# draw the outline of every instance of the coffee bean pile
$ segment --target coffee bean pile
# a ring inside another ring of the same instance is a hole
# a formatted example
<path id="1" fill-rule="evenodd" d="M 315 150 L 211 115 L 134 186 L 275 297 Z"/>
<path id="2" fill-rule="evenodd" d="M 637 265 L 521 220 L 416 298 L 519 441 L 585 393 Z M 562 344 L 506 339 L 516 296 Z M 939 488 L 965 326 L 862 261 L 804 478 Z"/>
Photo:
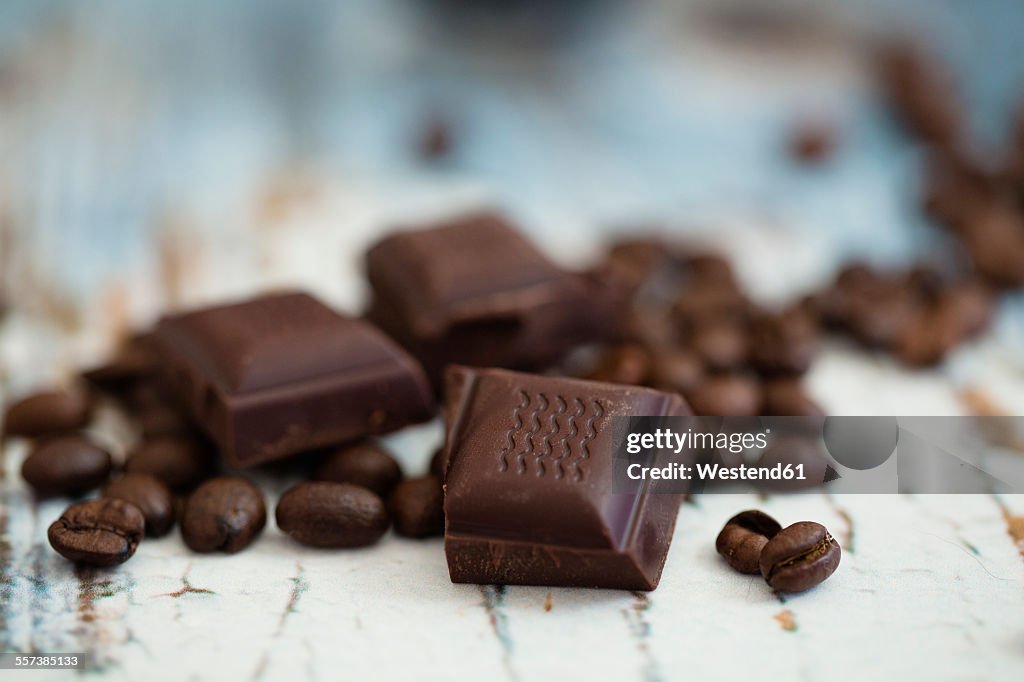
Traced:
<path id="1" fill-rule="evenodd" d="M 966 273 L 970 299 L 978 297 L 977 289 L 988 288 L 991 292 L 1024 286 L 1024 109 L 1018 114 L 1003 155 L 991 155 L 984 160 L 971 148 L 968 134 L 969 112 L 965 110 L 954 78 L 945 65 L 918 45 L 896 42 L 880 50 L 878 62 L 879 83 L 891 110 L 911 137 L 925 148 L 923 206 L 925 214 L 955 237 L 959 245 L 950 258 L 952 269 Z M 933 356 L 941 354 L 944 346 L 957 345 L 957 333 L 945 328 L 946 322 L 934 320 L 924 323 L 930 331 L 944 336 L 937 347 L 922 341 L 907 340 L 897 355 L 912 364 L 929 364 Z M 972 300 L 951 305 L 975 307 L 977 302 Z"/>
<path id="2" fill-rule="evenodd" d="M 627 240 L 614 245 L 594 275 L 608 283 L 625 308 L 621 343 L 607 348 L 578 373 L 590 379 L 649 386 L 682 394 L 697 415 L 734 416 L 820 416 L 821 408 L 804 392 L 800 380 L 816 356 L 820 333 L 815 311 L 801 304 L 779 310 L 769 310 L 756 306 L 741 288 L 728 261 L 715 254 L 680 249 L 657 239 Z"/>
<path id="3" fill-rule="evenodd" d="M 841 270 L 832 286 L 812 299 L 826 327 L 849 335 L 867 347 L 889 351 L 909 366 L 928 366 L 937 364 L 958 345 L 976 336 L 989 326 L 995 309 L 994 290 L 982 280 L 974 277 L 952 278 L 933 268 L 918 266 L 904 271 L 883 272 L 864 264 L 851 264 Z"/>
<path id="4" fill-rule="evenodd" d="M 824 526 L 814 522 L 802 521 L 784 528 L 772 517 L 760 511 L 748 509 L 729 519 L 716 539 L 716 549 L 731 567 L 744 574 L 761 575 L 775 592 L 792 593 L 805 591 L 823 582 L 834 573 L 841 560 L 841 548 Z"/>
<path id="5" fill-rule="evenodd" d="M 108 567 L 131 559 L 143 537 L 164 537 L 178 522 L 183 541 L 192 551 L 235 553 L 247 548 L 263 531 L 267 516 L 263 491 L 248 478 L 221 474 L 217 450 L 157 387 L 154 357 L 146 335 L 133 337 L 107 365 L 83 373 L 90 390 L 46 391 L 23 398 L 7 406 L 4 418 L 4 436 L 33 439 L 30 450 L 22 465 L 22 476 L 38 498 L 79 497 L 102 487 L 99 498 L 70 505 L 48 530 L 49 542 L 59 554 L 77 563 Z M 275 514 L 278 527 L 296 542 L 313 547 L 338 548 L 367 546 L 376 542 L 393 526 L 397 534 L 418 539 L 444 534 L 442 479 L 433 474 L 405 481 L 399 463 L 377 443 L 358 442 L 315 455 L 309 481 L 298 483 L 281 495 Z M 84 432 L 92 420 L 95 405 L 103 398 L 113 399 L 135 425 L 141 439 L 128 453 L 123 466 L 117 466 L 109 450 Z"/>

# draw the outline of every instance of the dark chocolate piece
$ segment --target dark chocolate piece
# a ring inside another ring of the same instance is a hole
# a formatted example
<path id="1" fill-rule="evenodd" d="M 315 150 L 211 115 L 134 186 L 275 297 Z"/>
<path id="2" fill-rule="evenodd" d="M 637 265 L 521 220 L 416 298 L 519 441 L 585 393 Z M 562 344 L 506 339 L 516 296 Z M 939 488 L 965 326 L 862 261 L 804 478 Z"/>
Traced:
<path id="1" fill-rule="evenodd" d="M 367 271 L 375 298 L 367 316 L 419 357 L 431 378 L 438 383 L 444 366 L 449 363 L 537 370 L 556 361 L 573 346 L 613 335 L 615 322 L 613 297 L 595 280 L 565 271 L 553 264 L 501 217 L 487 214 L 470 215 L 426 230 L 394 234 L 375 245 L 367 254 Z"/>
<path id="2" fill-rule="evenodd" d="M 578 586 L 639 590 L 656 589 L 670 544 L 681 495 L 657 492 L 658 481 L 646 480 L 636 493 L 613 493 L 613 418 L 633 416 L 682 416 L 690 413 L 680 396 L 638 387 L 518 373 L 502 370 L 453 367 L 446 373 L 449 463 L 445 481 L 445 545 L 451 580 L 458 583 Z"/>
<path id="3" fill-rule="evenodd" d="M 163 318 L 155 334 L 164 355 L 167 382 L 194 420 L 212 436 L 232 465 L 249 466 L 308 450 L 389 431 L 430 418 L 434 403 L 424 374 L 413 358 L 366 322 L 341 316 L 309 295 L 298 293 L 267 295 L 247 301 Z"/>

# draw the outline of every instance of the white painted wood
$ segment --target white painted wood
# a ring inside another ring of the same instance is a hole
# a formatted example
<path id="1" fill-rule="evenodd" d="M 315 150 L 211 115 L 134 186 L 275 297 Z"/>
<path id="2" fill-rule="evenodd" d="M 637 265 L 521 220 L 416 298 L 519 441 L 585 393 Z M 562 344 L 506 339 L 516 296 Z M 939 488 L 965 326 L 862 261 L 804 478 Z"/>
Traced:
<path id="1" fill-rule="evenodd" d="M 774 100 L 761 71 L 755 98 L 740 59 L 684 41 L 646 4 L 639 17 L 561 57 L 562 73 L 579 91 L 533 84 L 530 64 L 504 63 L 501 83 L 482 65 L 428 87 L 405 71 L 418 60 L 441 75 L 454 50 L 407 40 L 421 31 L 409 15 L 390 22 L 386 3 L 353 2 L 327 16 L 313 50 L 332 65 L 294 111 L 272 109 L 256 61 L 264 46 L 250 37 L 236 52 L 220 38 L 235 33 L 240 10 L 211 10 L 206 22 L 164 3 L 159 22 L 127 2 L 69 11 L 64 21 L 34 21 L 0 41 L 19 88 L 2 104 L 3 213 L 17 227 L 2 278 L 17 306 L 0 324 L 0 403 L 37 385 L 68 380 L 75 368 L 101 358 L 124 328 L 149 321 L 162 310 L 283 286 L 306 286 L 341 308 L 356 311 L 365 299 L 359 256 L 386 228 L 487 202 L 507 206 L 555 259 L 577 265 L 595 253 L 594 234 L 647 215 L 670 230 L 693 227 L 730 251 L 750 288 L 767 300 L 779 300 L 826 278 L 837 258 L 854 249 L 897 261 L 926 238 L 902 208 L 912 168 L 907 152 L 883 153 L 892 139 L 861 111 L 864 85 L 853 73 L 833 82 L 828 69 L 805 72 L 811 95 Z M 648 596 L 614 591 L 451 585 L 440 540 L 418 542 L 387 536 L 377 547 L 355 551 L 316 551 L 291 544 L 271 523 L 257 543 L 236 557 L 200 556 L 188 552 L 177 535 L 145 542 L 131 561 L 112 572 L 77 571 L 48 548 L 44 531 L 66 502 L 33 503 L 17 473 L 25 447 L 13 442 L 4 449 L 4 478 L 0 485 L 0 648 L 21 651 L 88 651 L 96 656 L 96 676 L 108 679 L 724 680 L 759 679 L 1020 680 L 1024 671 L 1024 496 L 703 497 L 683 507 L 660 589 Z M 1007 304 L 997 331 L 961 351 L 942 369 L 915 373 L 841 343 L 830 344 L 807 379 L 812 392 L 832 412 L 851 414 L 961 414 L 963 388 L 982 388 L 1009 413 L 1024 410 L 1020 302 Z M 714 537 L 729 515 L 759 506 L 786 523 L 810 518 L 827 524 L 845 548 L 839 572 L 817 590 L 781 601 L 759 580 L 726 571 L 713 549 Z M 822 81 L 852 140 L 836 169 L 813 178 L 780 163 L 773 150 L 788 114 L 801 111 Z M 451 94 L 470 120 L 458 165 L 440 173 L 408 160 L 405 134 L 439 92 Z M 436 424 L 389 439 L 408 472 L 421 471 L 440 436 Z M 291 116 L 312 117 L 316 152 L 287 133 Z M 651 66 L 618 63 L 640 45 L 652 50 Z M 3 679 L 64 679 L 66 674 L 4 672 Z M 271 502 L 289 481 L 262 478 Z M 99 434 L 118 443 L 117 426 L 108 421 Z"/>

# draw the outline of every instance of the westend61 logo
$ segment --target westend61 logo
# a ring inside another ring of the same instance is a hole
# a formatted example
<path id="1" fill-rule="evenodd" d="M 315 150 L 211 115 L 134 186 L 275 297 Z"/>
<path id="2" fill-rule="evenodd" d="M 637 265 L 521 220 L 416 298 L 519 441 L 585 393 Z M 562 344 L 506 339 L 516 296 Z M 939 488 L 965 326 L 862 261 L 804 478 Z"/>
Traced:
<path id="1" fill-rule="evenodd" d="M 613 491 L 625 493 L 657 492 L 678 493 L 761 491 L 774 492 L 828 491 L 835 493 L 1008 493 L 1024 491 L 1024 417 L 700 417 L 613 417 Z"/>

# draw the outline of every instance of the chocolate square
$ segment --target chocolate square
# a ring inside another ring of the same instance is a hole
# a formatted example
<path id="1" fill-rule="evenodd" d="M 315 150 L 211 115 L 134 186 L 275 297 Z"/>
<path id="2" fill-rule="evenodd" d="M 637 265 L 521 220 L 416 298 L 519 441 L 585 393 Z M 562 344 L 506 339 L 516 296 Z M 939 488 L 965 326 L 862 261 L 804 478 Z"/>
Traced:
<path id="1" fill-rule="evenodd" d="M 447 454 L 449 458 L 445 481 L 446 553 L 452 582 L 460 583 L 577 586 L 645 590 L 656 589 L 671 540 L 681 495 L 658 492 L 656 481 L 645 480 L 629 493 L 613 492 L 614 462 L 612 421 L 615 417 L 688 415 L 689 410 L 680 396 L 645 388 L 518 373 L 503 370 L 451 367 L 446 374 Z"/>
<path id="2" fill-rule="evenodd" d="M 609 295 L 595 280 L 563 270 L 550 261 L 500 216 L 476 213 L 424 230 L 397 233 L 376 244 L 367 254 L 367 270 L 374 297 L 368 316 L 418 357 L 436 383 L 446 363 L 538 369 L 559 359 L 571 346 L 612 336 L 616 318 Z"/>
<path id="3" fill-rule="evenodd" d="M 288 293 L 263 296 L 252 300 L 165 317 L 159 323 L 154 335 L 164 359 L 163 375 L 179 401 L 220 446 L 230 463 L 239 466 L 253 465 L 311 449 L 384 432 L 430 418 L 434 408 L 430 388 L 417 362 L 379 331 L 366 322 L 342 316 L 305 293 Z"/>

